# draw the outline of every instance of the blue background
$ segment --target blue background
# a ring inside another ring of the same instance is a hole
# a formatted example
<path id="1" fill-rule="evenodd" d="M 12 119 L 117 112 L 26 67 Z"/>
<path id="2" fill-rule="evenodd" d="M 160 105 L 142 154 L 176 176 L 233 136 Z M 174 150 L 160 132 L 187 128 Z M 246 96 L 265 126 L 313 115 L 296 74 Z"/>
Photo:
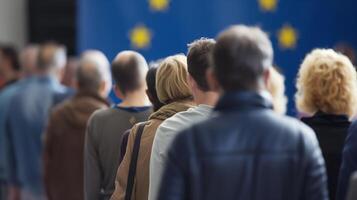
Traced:
<path id="1" fill-rule="evenodd" d="M 296 76 L 299 65 L 307 52 L 317 47 L 332 47 L 339 42 L 347 42 L 355 48 L 357 44 L 357 16 L 356 12 L 357 0 L 279 0 L 276 10 L 272 12 L 263 12 L 260 8 L 257 0 L 171 0 L 168 10 L 161 12 L 155 12 L 150 9 L 148 0 L 79 0 L 78 11 L 78 52 L 93 48 L 102 50 L 111 61 L 120 50 L 131 49 L 129 37 L 130 30 L 139 24 L 143 24 L 151 30 L 153 34 L 150 48 L 139 50 L 149 61 L 178 53 L 186 53 L 188 43 L 201 37 L 215 37 L 221 30 L 230 25 L 240 23 L 251 25 L 258 25 L 268 32 L 273 42 L 275 50 L 275 64 L 281 68 L 286 77 L 286 92 L 289 97 L 289 115 L 296 115 L 294 103 L 295 83 Z M 296 48 L 289 50 L 280 49 L 277 40 L 277 31 L 285 24 L 289 24 L 297 30 L 299 37 Z"/>

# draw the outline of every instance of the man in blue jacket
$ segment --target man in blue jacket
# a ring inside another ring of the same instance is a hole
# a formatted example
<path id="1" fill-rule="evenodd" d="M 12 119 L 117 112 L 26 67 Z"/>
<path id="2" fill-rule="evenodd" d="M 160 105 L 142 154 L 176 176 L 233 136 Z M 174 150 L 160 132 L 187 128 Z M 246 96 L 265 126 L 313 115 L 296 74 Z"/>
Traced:
<path id="1" fill-rule="evenodd" d="M 234 26 L 222 32 L 218 37 L 213 52 L 213 67 L 208 78 L 211 88 L 221 93 L 221 97 L 215 108 L 215 112 L 211 119 L 193 126 L 179 134 L 175 140 L 168 155 L 166 170 L 162 182 L 158 200 L 209 200 L 220 199 L 229 200 L 233 199 L 256 200 L 260 199 L 269 200 L 328 200 L 325 166 L 317 140 L 312 130 L 297 120 L 279 115 L 272 111 L 270 97 L 265 90 L 267 81 L 269 77 L 269 69 L 272 65 L 273 55 L 272 45 L 266 34 L 258 28 L 243 26 Z"/>
<path id="2" fill-rule="evenodd" d="M 45 199 L 44 195 L 42 171 L 42 151 L 43 147 L 42 142 L 44 129 L 46 125 L 50 110 L 57 104 L 61 102 L 73 94 L 73 92 L 59 83 L 66 61 L 66 52 L 64 47 L 51 43 L 41 45 L 38 55 L 38 61 L 36 69 L 36 75 L 25 80 L 17 88 L 15 93 L 8 104 L 6 120 L 6 134 L 9 141 L 8 146 L 9 173 L 8 184 L 10 188 L 9 195 L 9 199 L 34 199 L 38 200 Z"/>

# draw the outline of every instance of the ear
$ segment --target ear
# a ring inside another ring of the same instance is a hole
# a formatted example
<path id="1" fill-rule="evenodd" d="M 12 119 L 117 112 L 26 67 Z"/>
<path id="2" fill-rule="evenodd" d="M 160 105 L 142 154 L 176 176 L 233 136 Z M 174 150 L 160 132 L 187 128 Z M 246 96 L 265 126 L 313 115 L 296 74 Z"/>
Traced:
<path id="1" fill-rule="evenodd" d="M 216 76 L 212 67 L 208 69 L 207 69 L 206 73 L 206 77 L 210 90 L 214 92 L 219 92 L 221 91 L 221 87 L 218 81 L 217 80 Z"/>
<path id="2" fill-rule="evenodd" d="M 263 75 L 263 80 L 265 88 L 268 88 L 270 82 L 271 74 L 271 67 L 269 68 L 264 70 Z"/>
<path id="3" fill-rule="evenodd" d="M 108 95 L 110 90 L 107 86 L 107 82 L 105 81 L 101 81 L 99 89 L 99 91 L 98 91 L 100 95 L 104 98 L 106 98 Z"/>
<path id="4" fill-rule="evenodd" d="M 197 88 L 197 84 L 191 75 L 188 75 L 188 84 L 192 92 L 194 92 Z"/>
<path id="5" fill-rule="evenodd" d="M 114 93 L 118 98 L 123 100 L 125 97 L 125 96 L 120 90 L 117 85 L 114 85 L 113 88 Z"/>

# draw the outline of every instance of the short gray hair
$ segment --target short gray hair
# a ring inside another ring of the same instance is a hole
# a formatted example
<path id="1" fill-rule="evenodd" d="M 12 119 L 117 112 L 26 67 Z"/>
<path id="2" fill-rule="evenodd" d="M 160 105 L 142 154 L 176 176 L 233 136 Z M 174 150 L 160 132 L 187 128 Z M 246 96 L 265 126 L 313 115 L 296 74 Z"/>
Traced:
<path id="1" fill-rule="evenodd" d="M 86 50 L 81 56 L 80 62 L 77 71 L 76 76 L 79 88 L 81 89 L 93 91 L 98 91 L 101 83 L 104 81 L 106 84 L 106 95 L 108 95 L 111 88 L 112 80 L 110 70 L 110 65 L 108 60 L 106 56 L 101 52 L 97 50 Z"/>
<path id="2" fill-rule="evenodd" d="M 46 43 L 42 45 L 41 46 L 39 50 L 38 61 L 38 69 L 43 70 L 53 70 L 62 69 L 65 67 L 67 60 L 66 49 L 63 45 L 59 45 L 55 43 Z"/>

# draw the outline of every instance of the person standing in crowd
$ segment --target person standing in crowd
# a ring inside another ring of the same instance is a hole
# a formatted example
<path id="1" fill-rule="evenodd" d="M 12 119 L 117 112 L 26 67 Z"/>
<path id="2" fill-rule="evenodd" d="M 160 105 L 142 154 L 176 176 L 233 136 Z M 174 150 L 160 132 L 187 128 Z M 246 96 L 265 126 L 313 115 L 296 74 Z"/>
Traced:
<path id="1" fill-rule="evenodd" d="M 356 111 L 357 105 L 357 77 L 355 69 L 349 59 L 345 56 L 336 52 L 331 49 L 316 49 L 307 55 L 301 66 L 298 74 L 296 100 L 298 110 L 303 113 L 312 114 L 313 116 L 300 119 L 312 128 L 316 134 L 325 160 L 328 178 L 329 200 L 335 200 L 336 192 L 338 181 L 338 176 L 342 160 L 342 151 L 350 123 L 349 118 L 353 117 Z"/>
<path id="2" fill-rule="evenodd" d="M 237 25 L 231 27 L 219 34 L 213 53 L 213 68 L 209 73 L 208 81 L 211 89 L 220 92 L 221 97 L 216 106 L 213 117 L 179 133 L 172 145 L 168 153 L 165 172 L 162 181 L 158 199 L 165 200 L 193 199 L 198 200 L 224 199 L 228 200 L 232 199 L 299 200 L 328 200 L 324 161 L 314 132 L 308 127 L 297 120 L 278 114 L 272 110 L 272 104 L 267 96 L 266 86 L 269 76 L 269 70 L 272 65 L 273 57 L 273 47 L 268 37 L 260 28 Z"/>
<path id="3" fill-rule="evenodd" d="M 342 153 L 344 144 L 350 124 L 350 119 L 355 115 L 357 106 L 357 77 L 356 72 L 351 62 L 346 56 L 337 53 L 331 49 L 318 49 L 311 52 L 305 59 L 300 68 L 297 83 L 297 89 L 296 100 L 298 110 L 305 113 L 314 115 L 310 117 L 304 117 L 301 120 L 315 130 L 326 164 L 328 179 L 328 185 L 330 200 L 334 200 L 336 196 L 336 192 L 338 183 L 338 176 L 342 160 Z"/>
<path id="4" fill-rule="evenodd" d="M 150 173 L 149 196 L 149 200 L 156 200 L 158 191 L 164 168 L 164 164 L 167 156 L 167 151 L 178 132 L 194 124 L 207 119 L 210 115 L 213 107 L 217 101 L 218 97 L 218 93 L 210 90 L 206 78 L 206 72 L 210 65 L 209 61 L 211 53 L 216 42 L 212 39 L 202 38 L 190 44 L 187 57 L 188 73 L 189 73 L 188 80 L 189 86 L 192 92 L 195 102 L 197 106 L 189 109 L 186 111 L 177 113 L 172 117 L 164 121 L 159 127 L 156 132 L 153 144 L 150 162 Z"/>
<path id="5" fill-rule="evenodd" d="M 157 111 L 151 115 L 148 121 L 144 123 L 145 125 L 142 130 L 141 141 L 138 151 L 137 163 L 133 164 L 133 149 L 140 125 L 138 124 L 134 126 L 129 135 L 126 153 L 123 160 L 118 169 L 116 180 L 116 187 L 111 200 L 124 200 L 127 194 L 133 200 L 148 200 L 149 180 L 149 172 L 150 156 L 153 142 L 155 135 L 157 129 L 163 121 L 177 113 L 184 111 L 193 106 L 192 98 L 192 94 L 189 88 L 188 82 L 187 61 L 185 56 L 181 55 L 177 55 L 168 57 L 162 61 L 156 75 L 156 88 L 159 100 L 165 104 Z M 135 169 L 135 175 L 129 176 L 131 169 Z M 131 187 L 131 194 L 127 193 L 129 189 L 127 187 Z M 136 181 L 128 181 L 128 179 L 134 180 Z"/>
<path id="6" fill-rule="evenodd" d="M 0 200 L 7 199 L 7 184 L 9 176 L 9 154 L 8 156 L 9 138 L 6 132 L 6 126 L 8 106 L 10 102 L 12 97 L 20 86 L 26 83 L 28 76 L 32 76 L 34 74 L 34 70 L 29 70 L 30 68 L 32 69 L 36 66 L 38 54 L 38 50 L 37 46 L 32 48 L 26 47 L 21 51 L 20 56 L 20 62 L 21 68 L 20 75 L 20 80 L 15 83 L 10 85 L 3 89 L 0 93 L 0 149 L 1 147 L 0 154 L 0 191 Z M 19 61 L 14 61 L 15 63 Z"/>
<path id="7" fill-rule="evenodd" d="M 114 90 L 116 95 L 123 100 L 120 104 L 108 109 L 96 111 L 90 118 L 88 124 L 85 142 L 85 164 L 84 168 L 85 173 L 84 177 L 85 181 L 84 185 L 85 199 L 88 200 L 109 199 L 113 192 L 115 187 L 115 181 L 116 171 L 119 165 L 121 139 L 125 131 L 129 129 L 135 124 L 139 122 L 146 121 L 152 112 L 152 108 L 149 100 L 146 94 L 146 85 L 145 78 L 148 70 L 148 66 L 144 57 L 139 53 L 131 51 L 123 51 L 118 54 L 111 65 L 111 70 L 115 83 Z"/>
<path id="8" fill-rule="evenodd" d="M 88 119 L 95 110 L 107 108 L 109 105 L 106 99 L 111 89 L 112 81 L 110 71 L 110 63 L 102 52 L 94 50 L 90 50 L 83 53 L 80 60 L 79 66 L 76 71 L 76 78 L 77 92 L 74 97 L 57 106 L 51 115 L 45 137 L 44 166 L 44 170 L 45 184 L 48 200 L 84 200 L 83 186 L 84 178 L 84 157 L 83 159 L 85 133 Z"/>
<path id="9" fill-rule="evenodd" d="M 12 87 L 20 76 L 20 67 L 18 59 L 17 51 L 13 47 L 7 46 L 2 46 L 0 49 L 0 77 L 5 81 L 0 87 L 0 200 L 5 200 L 7 195 L 6 196 L 8 174 L 8 170 L 7 163 L 8 165 L 7 154 L 7 140 L 5 132 L 5 119 L 8 101 L 9 97 L 10 97 L 12 92 L 8 91 L 11 85 Z"/>
<path id="10" fill-rule="evenodd" d="M 66 51 L 63 46 L 52 43 L 45 43 L 40 48 L 38 58 L 38 63 L 36 69 L 36 76 L 31 78 L 19 87 L 16 92 L 12 97 L 8 106 L 7 127 L 6 131 L 10 140 L 9 155 L 10 174 L 9 181 L 10 188 L 9 192 L 10 198 L 31 199 L 44 199 L 42 164 L 42 139 L 44 130 L 50 109 L 54 106 L 71 96 L 73 92 L 59 83 L 61 78 L 62 70 L 66 62 Z"/>
<path id="11" fill-rule="evenodd" d="M 163 105 L 159 100 L 157 96 L 156 88 L 155 83 L 156 85 L 156 74 L 159 64 L 161 61 L 159 59 L 158 61 L 150 62 L 149 65 L 149 69 L 146 78 L 147 87 L 148 87 L 146 91 L 148 97 L 153 106 L 153 111 L 155 112 L 160 109 Z M 120 164 L 125 155 L 128 139 L 131 129 L 129 129 L 123 134 L 121 148 L 121 153 L 119 161 L 119 165 Z"/>
<path id="12" fill-rule="evenodd" d="M 18 54 L 15 48 L 11 46 L 0 46 L 0 75 L 1 79 L 5 82 L 0 87 L 0 91 L 7 86 L 11 84 L 16 82 L 20 77 L 20 64 L 18 58 Z"/>

